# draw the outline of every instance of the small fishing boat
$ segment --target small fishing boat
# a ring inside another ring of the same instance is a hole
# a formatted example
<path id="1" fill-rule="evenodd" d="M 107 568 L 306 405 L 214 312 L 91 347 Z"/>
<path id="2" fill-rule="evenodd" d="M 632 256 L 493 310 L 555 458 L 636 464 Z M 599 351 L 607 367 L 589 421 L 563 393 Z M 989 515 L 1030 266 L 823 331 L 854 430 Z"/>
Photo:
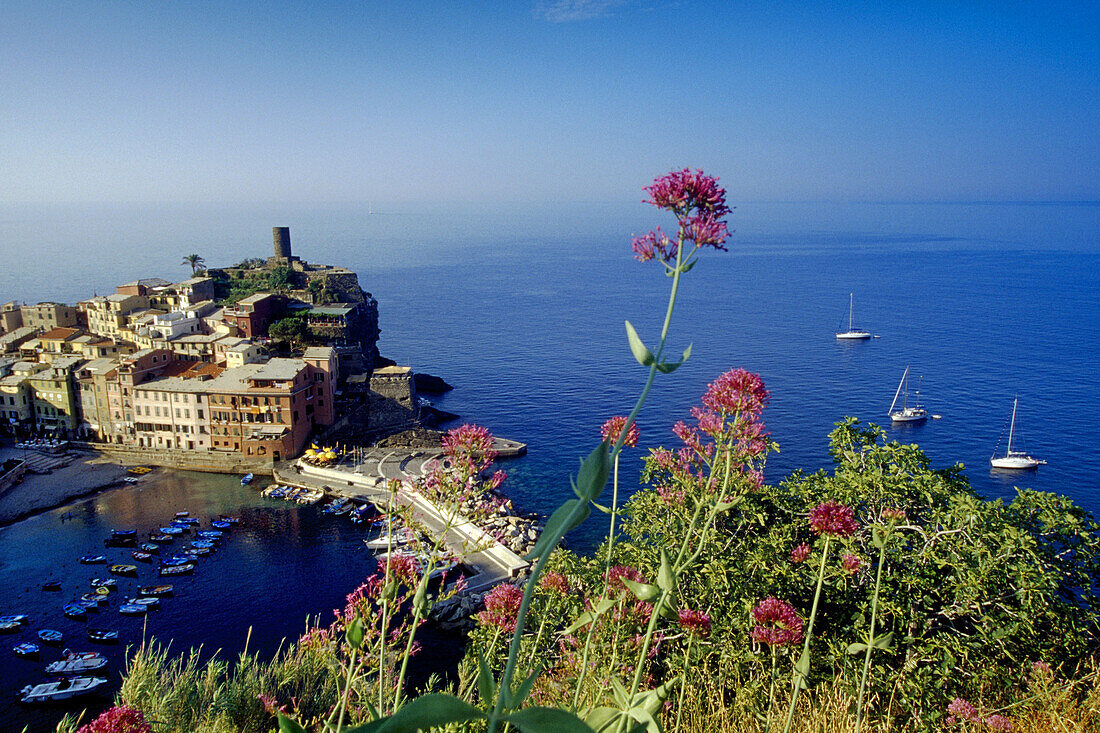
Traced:
<path id="1" fill-rule="evenodd" d="M 178 526 L 188 528 L 192 526 L 196 526 L 200 524 L 200 520 L 194 517 L 187 517 L 175 519 L 170 523 L 173 526 Z"/>
<path id="2" fill-rule="evenodd" d="M 98 611 L 99 605 L 100 605 L 98 600 L 88 600 L 82 599 L 76 602 L 76 603 L 82 607 L 87 611 Z"/>
<path id="3" fill-rule="evenodd" d="M 20 702 L 25 703 L 38 703 L 58 701 L 89 694 L 108 682 L 105 678 L 91 677 L 74 677 L 44 682 L 37 685 L 28 685 L 22 688 Z"/>
<path id="4" fill-rule="evenodd" d="M 168 534 L 153 534 L 149 536 L 150 542 L 158 544 L 169 544 L 174 542 L 174 537 Z"/>
<path id="5" fill-rule="evenodd" d="M 193 557 L 205 557 L 212 554 L 212 549 L 203 547 L 193 547 L 183 551 L 186 556 Z"/>
<path id="6" fill-rule="evenodd" d="M 87 611 L 84 606 L 76 603 L 65 604 L 62 610 L 64 615 L 69 618 L 76 619 L 85 619 Z"/>
<path id="7" fill-rule="evenodd" d="M 106 602 L 106 595 L 100 594 L 96 592 L 89 593 L 81 594 L 80 600 L 85 601 L 94 602 L 98 605 Z"/>
<path id="8" fill-rule="evenodd" d="M 176 536 L 181 535 L 185 531 L 184 528 L 176 526 L 171 526 L 167 527 L 163 527 L 159 528 L 160 533 L 165 535 Z"/>
<path id="9" fill-rule="evenodd" d="M 152 471 L 153 469 L 149 467 L 141 466 L 135 466 L 124 469 L 128 472 L 134 475 L 144 475 Z"/>
<path id="10" fill-rule="evenodd" d="M 189 511 L 177 511 L 174 516 L 177 518 L 184 518 L 189 516 Z"/>
<path id="11" fill-rule="evenodd" d="M 137 533 L 135 529 L 116 529 L 111 531 L 111 536 L 116 539 L 127 538 L 135 538 Z"/>
<path id="12" fill-rule="evenodd" d="M 45 671 L 50 674 L 77 675 L 92 671 L 104 667 L 108 662 L 107 658 L 98 652 L 89 652 L 77 653 L 66 650 L 60 660 L 47 665 Z"/>
<path id="13" fill-rule="evenodd" d="M 137 567 L 133 565 L 128 565 L 120 564 L 118 565 L 113 565 L 108 568 L 108 571 L 116 575 L 136 575 Z"/>
<path id="14" fill-rule="evenodd" d="M 192 563 L 187 563 L 182 565 L 163 567 L 160 568 L 159 573 L 162 576 L 177 575 L 188 574 L 194 571 L 195 565 Z"/>
<path id="15" fill-rule="evenodd" d="M 160 547 L 155 543 L 150 542 L 148 543 L 143 543 L 139 545 L 139 550 L 145 552 L 154 554 L 158 554 Z"/>
<path id="16" fill-rule="evenodd" d="M 79 562 L 83 564 L 105 564 L 107 559 L 104 555 L 89 555 L 80 556 Z"/>
<path id="17" fill-rule="evenodd" d="M 212 549 L 215 547 L 215 543 L 211 541 L 195 541 L 190 543 L 191 548 L 196 549 Z"/>
<path id="18" fill-rule="evenodd" d="M 15 655 L 24 658 L 34 658 L 38 656 L 40 652 L 40 648 L 39 645 L 32 642 L 23 642 L 12 647 Z"/>
<path id="19" fill-rule="evenodd" d="M 384 549 L 388 547 L 395 547 L 405 545 L 411 541 L 411 537 L 405 529 L 395 531 L 392 535 L 384 532 L 377 537 L 363 541 L 369 549 Z"/>
<path id="20" fill-rule="evenodd" d="M 139 596 L 154 597 L 164 597 L 172 595 L 173 591 L 173 585 L 158 585 L 156 586 L 143 586 L 138 589 Z"/>
<path id="21" fill-rule="evenodd" d="M 28 619 L 28 616 L 24 614 L 19 614 L 13 615 L 0 616 L 0 623 L 15 623 L 20 625 L 25 624 Z"/>
<path id="22" fill-rule="evenodd" d="M 254 478 L 254 473 L 248 473 L 241 478 L 241 484 L 246 485 L 250 484 Z"/>
<path id="23" fill-rule="evenodd" d="M 109 589 L 117 586 L 117 579 L 111 578 L 93 578 L 89 583 L 95 588 L 105 588 Z"/>
<path id="24" fill-rule="evenodd" d="M 161 561 L 161 567 L 175 567 L 190 563 L 190 557 L 179 553 L 179 555 L 174 555 Z"/>
<path id="25" fill-rule="evenodd" d="M 209 540 L 217 540 L 222 539 L 225 535 L 224 531 L 216 530 L 202 530 L 197 532 L 196 533 L 196 537 Z"/>
<path id="26" fill-rule="evenodd" d="M 154 596 L 152 597 L 144 597 L 130 598 L 125 602 L 129 605 L 141 605 L 151 609 L 159 609 L 160 599 Z"/>
<path id="27" fill-rule="evenodd" d="M 118 642 L 119 634 L 117 630 L 109 630 L 89 627 L 86 633 L 89 641 L 102 643 Z"/>
<path id="28" fill-rule="evenodd" d="M 212 520 L 211 525 L 213 527 L 220 530 L 226 530 L 232 528 L 232 523 L 228 521 L 224 520 Z"/>
<path id="29" fill-rule="evenodd" d="M 15 621 L 0 621 L 0 633 L 14 633 L 22 629 L 22 624 Z"/>
<path id="30" fill-rule="evenodd" d="M 236 525 L 240 522 L 239 518 L 225 515 L 222 515 L 219 521 L 225 522 L 231 525 Z"/>
<path id="31" fill-rule="evenodd" d="M 38 638 L 44 643 L 57 645 L 61 643 L 63 639 L 63 635 L 62 632 L 50 629 L 42 629 L 37 632 Z"/>
<path id="32" fill-rule="evenodd" d="M 134 560 L 141 562 L 150 563 L 152 560 L 153 556 L 151 553 L 139 551 L 135 551 L 131 553 Z"/>
<path id="33" fill-rule="evenodd" d="M 61 582 L 57 580 L 49 580 L 51 581 L 46 581 L 41 584 L 42 591 L 57 592 L 61 590 Z"/>
<path id="34" fill-rule="evenodd" d="M 124 615 L 142 615 L 146 613 L 148 609 L 145 605 L 139 604 L 127 604 L 120 605 L 119 612 Z"/>
<path id="35" fill-rule="evenodd" d="M 140 477 L 130 476 L 126 476 L 128 477 L 123 477 L 123 481 L 127 483 L 137 483 L 141 480 Z"/>

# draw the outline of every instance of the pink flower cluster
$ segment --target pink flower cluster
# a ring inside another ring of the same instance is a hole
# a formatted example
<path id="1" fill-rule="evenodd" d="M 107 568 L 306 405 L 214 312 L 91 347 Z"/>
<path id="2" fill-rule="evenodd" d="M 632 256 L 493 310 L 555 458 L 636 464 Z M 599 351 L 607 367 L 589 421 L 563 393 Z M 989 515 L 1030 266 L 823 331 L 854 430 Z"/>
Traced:
<path id="1" fill-rule="evenodd" d="M 702 612 L 688 609 L 683 609 L 678 612 L 678 620 L 680 627 L 689 633 L 704 638 L 709 635 L 711 628 L 711 621 L 709 615 Z"/>
<path id="2" fill-rule="evenodd" d="M 907 515 L 903 509 L 897 508 L 887 507 L 881 510 L 881 514 L 882 520 L 886 522 L 899 523 L 906 521 Z"/>
<path id="3" fill-rule="evenodd" d="M 455 465 L 461 468 L 467 468 L 471 474 L 476 473 L 488 467 L 496 457 L 497 453 L 494 447 L 494 438 L 488 430 L 476 425 L 467 424 L 449 431 L 442 437 L 442 447 L 445 454 Z"/>
<path id="4" fill-rule="evenodd" d="M 627 418 L 626 416 L 616 416 L 609 419 L 601 426 L 600 431 L 602 439 L 611 446 L 618 440 L 624 428 Z M 636 422 L 632 422 L 623 441 L 623 447 L 636 447 L 640 436 Z"/>
<path id="5" fill-rule="evenodd" d="M 152 725 L 146 721 L 141 712 L 129 706 L 116 706 L 106 711 L 89 723 L 80 728 L 76 733 L 152 733 Z"/>
<path id="6" fill-rule="evenodd" d="M 568 580 L 563 574 L 556 572 L 546 572 L 539 581 L 539 587 L 546 590 L 566 595 L 570 594 L 570 588 Z"/>
<path id="7" fill-rule="evenodd" d="M 810 546 L 804 542 L 794 548 L 791 552 L 790 558 L 792 563 L 801 563 L 808 557 L 810 550 Z"/>
<path id="8" fill-rule="evenodd" d="M 809 523 L 812 529 L 820 535 L 829 535 L 839 537 L 851 537 L 858 529 L 854 511 L 849 507 L 831 501 L 822 503 L 809 512 Z"/>
<path id="9" fill-rule="evenodd" d="M 752 629 L 751 636 L 754 641 L 776 647 L 799 644 L 803 639 L 803 621 L 797 614 L 791 605 L 774 597 L 768 597 L 757 604 L 752 613 L 757 625 Z"/>
<path id="10" fill-rule="evenodd" d="M 854 574 L 858 572 L 862 566 L 862 560 L 856 555 L 849 553 L 843 554 L 841 563 L 844 570 L 850 574 Z"/>
<path id="11" fill-rule="evenodd" d="M 721 375 L 713 382 L 709 384 L 702 398 L 703 405 L 709 410 L 722 415 L 742 413 L 759 416 L 768 402 L 769 395 L 760 376 L 741 368 L 729 370 Z"/>
<path id="12" fill-rule="evenodd" d="M 523 593 L 518 587 L 506 583 L 497 586 L 483 597 L 485 609 L 477 614 L 477 618 L 481 623 L 498 628 L 502 632 L 511 633 L 515 630 L 518 612 L 522 601 Z"/>
<path id="13" fill-rule="evenodd" d="M 724 219 L 730 212 L 725 200 L 726 191 L 718 185 L 718 179 L 697 170 L 693 172 L 686 168 L 655 179 L 653 184 L 643 189 L 650 195 L 646 202 L 671 212 L 676 216 L 684 242 L 690 242 L 696 247 L 708 246 L 725 252 L 724 244 L 730 233 Z M 632 246 L 637 260 L 644 261 L 659 259 L 667 264 L 675 261 L 679 245 L 658 229 L 642 236 L 633 238 Z"/>
<path id="14" fill-rule="evenodd" d="M 616 592 L 630 592 L 622 581 L 624 578 L 639 583 L 645 583 L 645 577 L 636 569 L 628 566 L 616 565 L 611 568 L 608 572 L 607 585 L 609 591 Z"/>

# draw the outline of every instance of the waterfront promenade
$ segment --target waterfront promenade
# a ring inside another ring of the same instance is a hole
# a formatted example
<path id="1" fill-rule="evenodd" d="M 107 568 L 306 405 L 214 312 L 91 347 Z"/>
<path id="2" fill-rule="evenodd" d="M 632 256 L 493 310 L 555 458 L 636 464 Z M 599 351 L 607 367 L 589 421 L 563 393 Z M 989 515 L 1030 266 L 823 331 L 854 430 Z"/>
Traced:
<path id="1" fill-rule="evenodd" d="M 427 472 L 432 462 L 442 457 L 441 453 L 417 449 L 375 449 L 365 451 L 359 461 L 346 460 L 331 467 L 319 467 L 300 460 L 280 462 L 275 465 L 274 476 L 276 482 L 299 487 L 324 490 L 327 495 L 372 502 L 383 511 L 392 503 L 394 507 L 407 508 L 413 518 L 435 537 L 442 537 L 449 552 L 474 572 L 466 581 L 469 591 L 483 591 L 501 582 L 519 577 L 528 569 L 529 563 L 466 518 L 458 515 L 448 522 L 443 510 L 412 489 L 413 480 Z M 396 493 L 390 491 L 393 480 L 400 481 L 400 487 Z"/>

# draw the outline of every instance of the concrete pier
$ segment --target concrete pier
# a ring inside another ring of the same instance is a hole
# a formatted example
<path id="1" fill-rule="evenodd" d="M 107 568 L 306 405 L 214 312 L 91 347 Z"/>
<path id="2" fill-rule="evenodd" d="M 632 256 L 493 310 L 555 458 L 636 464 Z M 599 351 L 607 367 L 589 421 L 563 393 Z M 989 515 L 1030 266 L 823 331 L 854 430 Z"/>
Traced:
<path id="1" fill-rule="evenodd" d="M 530 564 L 460 514 L 452 517 L 449 529 L 445 511 L 411 488 L 413 479 L 425 472 L 429 463 L 439 458 L 439 454 L 406 449 L 370 452 L 362 462 L 321 468 L 299 460 L 276 463 L 274 474 L 275 481 L 281 484 L 323 490 L 329 495 L 374 503 L 379 509 L 385 511 L 387 506 L 408 507 L 412 517 L 436 537 L 442 536 L 448 550 L 474 573 L 466 582 L 467 590 L 480 592 L 504 581 L 518 577 L 528 568 Z M 391 492 L 390 485 L 394 478 L 402 483 L 397 492 Z"/>

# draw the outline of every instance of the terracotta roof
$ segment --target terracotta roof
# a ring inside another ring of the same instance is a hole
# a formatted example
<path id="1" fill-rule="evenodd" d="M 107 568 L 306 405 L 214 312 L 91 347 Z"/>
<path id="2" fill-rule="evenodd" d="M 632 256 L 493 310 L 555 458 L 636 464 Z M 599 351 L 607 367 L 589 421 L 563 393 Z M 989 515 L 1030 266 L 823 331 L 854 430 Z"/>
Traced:
<path id="1" fill-rule="evenodd" d="M 80 329 L 67 328 L 63 327 L 58 327 L 38 336 L 39 340 L 68 340 L 82 333 Z"/>

